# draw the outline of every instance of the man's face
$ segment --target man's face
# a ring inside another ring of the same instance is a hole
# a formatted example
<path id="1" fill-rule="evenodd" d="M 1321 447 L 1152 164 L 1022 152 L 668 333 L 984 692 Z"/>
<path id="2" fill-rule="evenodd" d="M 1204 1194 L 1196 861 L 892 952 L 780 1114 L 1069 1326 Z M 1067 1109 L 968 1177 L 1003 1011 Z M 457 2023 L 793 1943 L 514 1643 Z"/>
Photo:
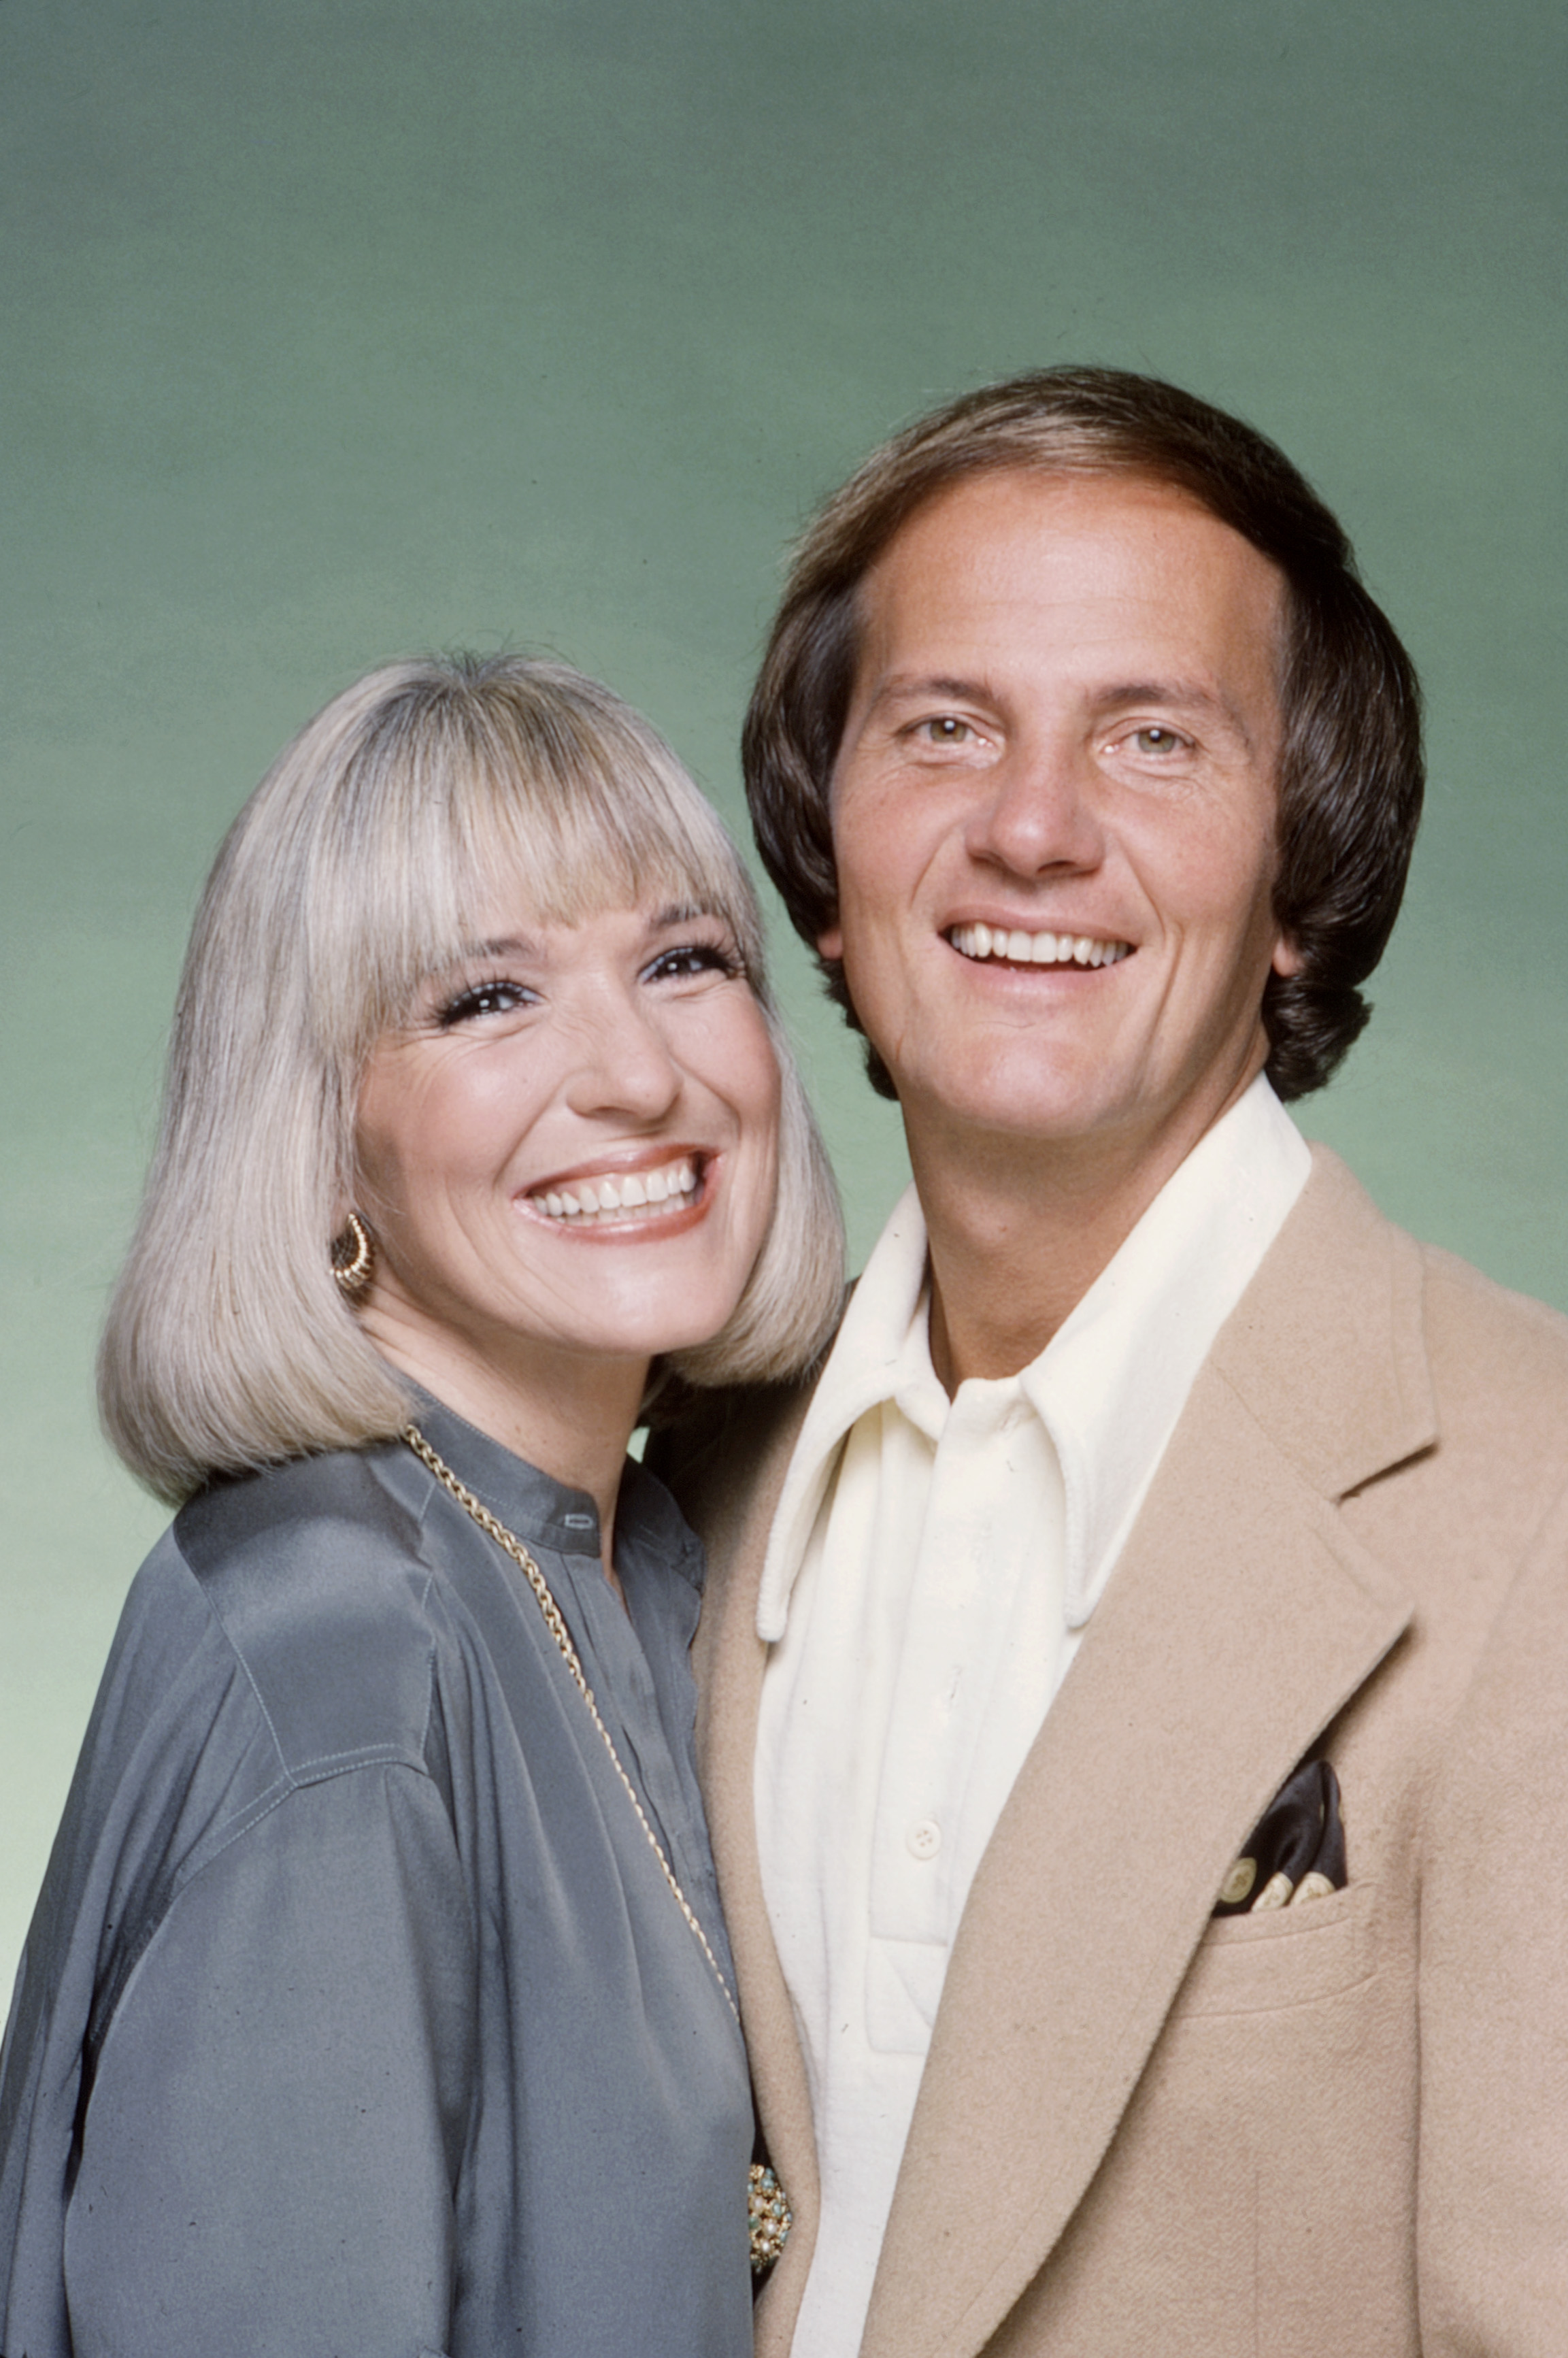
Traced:
<path id="1" fill-rule="evenodd" d="M 1260 1007 L 1268 973 L 1297 963 L 1271 916 L 1284 586 L 1275 568 L 1241 537 L 1179 492 L 1146 479 L 1016 472 L 968 480 L 933 500 L 899 533 L 861 586 L 861 654 L 831 792 L 840 914 L 817 946 L 842 960 L 856 1011 L 895 1080 L 914 1147 L 941 1136 L 1103 1143 L 1123 1156 L 1183 1154 L 1260 1068 L 1266 1050 Z"/>

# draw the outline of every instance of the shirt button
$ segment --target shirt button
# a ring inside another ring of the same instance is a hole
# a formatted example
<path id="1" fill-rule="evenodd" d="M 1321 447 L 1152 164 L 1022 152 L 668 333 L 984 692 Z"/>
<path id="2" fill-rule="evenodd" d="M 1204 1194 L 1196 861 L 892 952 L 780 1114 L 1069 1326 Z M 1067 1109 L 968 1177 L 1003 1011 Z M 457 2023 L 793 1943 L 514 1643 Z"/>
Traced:
<path id="1" fill-rule="evenodd" d="M 906 1843 L 910 1853 L 917 1859 L 925 1860 L 935 1857 L 940 1848 L 942 1838 L 940 1827 L 935 1822 L 927 1819 L 913 1823 L 907 1831 Z"/>

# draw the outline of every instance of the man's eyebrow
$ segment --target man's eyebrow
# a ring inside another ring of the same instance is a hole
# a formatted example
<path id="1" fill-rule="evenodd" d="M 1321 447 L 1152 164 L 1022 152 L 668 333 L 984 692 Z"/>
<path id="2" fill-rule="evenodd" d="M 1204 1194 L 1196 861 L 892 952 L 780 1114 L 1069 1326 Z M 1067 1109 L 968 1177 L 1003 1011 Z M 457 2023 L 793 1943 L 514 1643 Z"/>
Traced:
<path id="1" fill-rule="evenodd" d="M 957 698 L 985 696 L 992 692 L 988 683 L 980 676 L 941 673 L 892 673 L 881 682 L 877 692 L 881 695 L 925 695 L 950 696 Z"/>
<path id="2" fill-rule="evenodd" d="M 1139 680 L 1108 685 L 1092 698 L 1098 708 L 1116 710 L 1142 703 L 1162 706 L 1180 711 L 1193 711 L 1215 715 L 1238 735 L 1248 752 L 1256 751 L 1243 715 L 1229 699 L 1204 683 L 1179 679 Z"/>
<path id="3" fill-rule="evenodd" d="M 1216 715 L 1238 736 L 1249 754 L 1257 750 L 1242 714 L 1232 702 L 1202 682 L 1179 678 L 1115 681 L 1093 691 L 1088 700 L 1095 708 L 1116 710 L 1143 702 Z M 884 705 L 928 698 L 994 705 L 1001 700 L 997 688 L 982 677 L 943 674 L 892 673 L 878 685 L 866 709 L 871 714 Z"/>
<path id="4" fill-rule="evenodd" d="M 867 709 L 873 710 L 884 703 L 935 697 L 957 702 L 996 702 L 996 689 L 982 678 L 940 674 L 892 673 L 878 684 Z"/>

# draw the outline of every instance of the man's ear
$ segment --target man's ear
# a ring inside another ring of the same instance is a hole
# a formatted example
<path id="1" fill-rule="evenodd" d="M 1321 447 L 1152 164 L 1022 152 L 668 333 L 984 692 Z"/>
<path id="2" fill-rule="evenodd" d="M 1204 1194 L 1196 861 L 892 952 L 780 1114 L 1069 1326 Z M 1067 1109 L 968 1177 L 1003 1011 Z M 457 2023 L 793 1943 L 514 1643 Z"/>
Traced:
<path id="1" fill-rule="evenodd" d="M 1271 964 L 1272 972 L 1282 979 L 1289 979 L 1300 973 L 1303 964 L 1303 956 L 1298 946 L 1289 936 L 1282 934 L 1277 939 L 1271 957 Z"/>
<path id="2" fill-rule="evenodd" d="M 844 954 L 841 926 L 837 922 L 815 936 L 815 946 L 819 957 L 828 960 L 841 961 Z"/>

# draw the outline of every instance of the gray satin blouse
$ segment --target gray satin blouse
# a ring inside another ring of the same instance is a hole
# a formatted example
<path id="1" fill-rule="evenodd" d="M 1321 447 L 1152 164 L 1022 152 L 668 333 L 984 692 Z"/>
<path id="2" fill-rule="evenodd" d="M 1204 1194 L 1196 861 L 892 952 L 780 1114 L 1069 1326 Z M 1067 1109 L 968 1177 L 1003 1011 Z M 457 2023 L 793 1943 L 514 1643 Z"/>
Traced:
<path id="1" fill-rule="evenodd" d="M 310 1458 L 206 1491 L 183 1510 L 132 1586 L 26 1948 L 0 2068 L 0 2346 L 14 2358 L 750 2358 L 745 2179 L 752 2134 L 745 2061 L 731 2008 L 679 1909 L 523 1575 L 403 1444 Z M 693 1693 L 686 1656 L 699 1606 L 699 1548 L 654 1477 L 629 1465 L 616 1520 L 624 1612 L 602 1575 L 592 1501 L 555 1483 L 431 1401 L 420 1414 L 432 1446 L 538 1558 L 649 1819 L 733 1986 L 692 1762 Z"/>

